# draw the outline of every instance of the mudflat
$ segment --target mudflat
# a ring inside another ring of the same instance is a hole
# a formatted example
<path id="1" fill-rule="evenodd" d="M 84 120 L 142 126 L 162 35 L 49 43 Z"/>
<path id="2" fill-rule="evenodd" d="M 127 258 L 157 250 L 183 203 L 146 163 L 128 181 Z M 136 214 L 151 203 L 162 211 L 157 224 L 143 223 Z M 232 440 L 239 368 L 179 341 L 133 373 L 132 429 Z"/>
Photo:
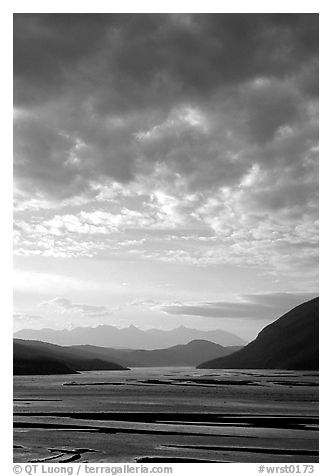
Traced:
<path id="1" fill-rule="evenodd" d="M 39 376 L 14 376 L 14 462 L 23 462 L 224 462 L 318 462 L 318 372 L 263 370 L 208 370 L 185 367 L 184 368 L 136 368 L 129 371 L 97 371 L 83 372 L 77 375 Z"/>

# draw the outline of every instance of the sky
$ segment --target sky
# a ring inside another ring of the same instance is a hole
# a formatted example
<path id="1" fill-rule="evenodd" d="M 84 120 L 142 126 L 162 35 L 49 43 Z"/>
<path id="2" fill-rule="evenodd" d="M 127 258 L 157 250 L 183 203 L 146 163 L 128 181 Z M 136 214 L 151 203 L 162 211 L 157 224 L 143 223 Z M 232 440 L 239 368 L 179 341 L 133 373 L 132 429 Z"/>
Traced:
<path id="1" fill-rule="evenodd" d="M 14 14 L 14 32 L 14 329 L 51 327 L 59 329 L 103 324 L 168 329 L 183 325 L 200 329 L 225 329 L 249 341 L 266 325 L 294 306 L 318 295 L 318 14 Z"/>

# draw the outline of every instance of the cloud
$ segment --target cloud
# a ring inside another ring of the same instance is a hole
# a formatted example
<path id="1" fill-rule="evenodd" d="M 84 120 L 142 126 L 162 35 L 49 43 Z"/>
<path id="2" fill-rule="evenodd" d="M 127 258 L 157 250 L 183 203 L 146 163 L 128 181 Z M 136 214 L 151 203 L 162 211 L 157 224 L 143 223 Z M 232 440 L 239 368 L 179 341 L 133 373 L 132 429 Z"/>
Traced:
<path id="1" fill-rule="evenodd" d="M 92 318 L 96 318 L 108 316 L 112 314 L 112 311 L 107 308 L 103 306 L 98 306 L 82 304 L 78 304 L 74 303 L 69 299 L 62 297 L 57 297 L 47 301 L 43 301 L 38 306 L 47 312 L 54 312 L 62 314 L 72 314 L 70 313 L 80 314 L 84 317 Z"/>
<path id="2" fill-rule="evenodd" d="M 50 14 L 16 14 L 14 18 L 15 24 L 15 73 L 18 79 L 25 79 L 30 87 L 28 91 L 17 90 L 19 102 L 42 98 L 46 89 L 49 97 L 63 90 L 65 85 L 81 76 L 80 87 L 99 81 L 101 97 L 110 81 L 114 90 L 131 93 L 127 102 L 116 100 L 115 95 L 107 93 L 108 103 L 98 106 L 103 109 L 116 105 L 122 109 L 137 103 L 133 100 L 142 102 L 140 89 L 154 101 L 161 88 L 166 89 L 165 103 L 168 99 L 169 88 L 173 95 L 178 90 L 187 97 L 218 88 L 220 84 L 233 84 L 261 73 L 283 76 L 298 70 L 300 65 L 310 60 L 316 54 L 318 42 L 317 27 L 318 15 L 211 14 L 185 15 L 133 14 Z M 96 80 L 96 71 L 105 73 Z M 35 95 L 30 94 L 34 86 L 38 88 Z"/>
<path id="3" fill-rule="evenodd" d="M 255 303 L 265 305 L 272 307 L 279 307 L 290 308 L 302 303 L 303 302 L 310 300 L 316 297 L 318 293 L 290 293 L 282 292 L 276 293 L 255 294 L 245 295 L 242 296 L 246 299 Z"/>
<path id="4" fill-rule="evenodd" d="M 109 177 L 123 183 L 133 182 L 139 173 L 150 174 L 160 162 L 178 172 L 194 187 L 236 183 L 250 167 L 244 153 L 251 141 L 263 145 L 270 141 L 280 127 L 305 121 L 304 105 L 310 101 L 301 84 L 307 84 L 317 53 L 317 15 L 254 15 L 239 14 L 159 15 L 139 14 L 131 15 L 15 14 L 14 49 L 15 105 L 17 109 L 15 148 L 15 175 L 20 186 L 31 191 L 35 188 L 50 196 L 64 197 L 91 192 L 91 182 Z M 202 121 L 210 127 L 202 127 Z"/>
<path id="5" fill-rule="evenodd" d="M 42 317 L 38 315 L 32 315 L 28 313 L 14 313 L 13 316 L 14 322 L 24 322 L 28 321 L 28 322 L 32 321 L 36 321 L 43 320 L 43 317 Z"/>
<path id="6" fill-rule="evenodd" d="M 260 167 L 253 167 L 237 189 L 222 188 L 217 192 L 183 194 L 183 185 L 174 183 L 164 189 L 142 195 L 144 183 L 139 192 L 132 191 L 129 197 L 126 186 L 112 193 L 112 213 L 108 201 L 97 201 L 96 210 L 82 211 L 78 205 L 76 213 L 56 214 L 46 220 L 42 212 L 27 220 L 25 216 L 16 221 L 16 254 L 30 255 L 78 257 L 111 256 L 126 259 L 126 253 L 135 253 L 136 258 L 207 265 L 222 263 L 229 263 L 263 267 L 270 270 L 283 268 L 289 272 L 296 270 L 302 274 L 308 262 L 318 260 L 318 227 L 315 189 L 310 182 L 298 185 L 294 179 L 287 177 L 288 182 L 284 195 L 272 194 L 273 178 L 263 173 Z M 113 203 L 125 204 L 125 200 L 134 201 L 136 209 L 119 206 Z M 304 208 L 301 203 L 300 197 L 311 199 Z M 312 188 L 312 198 L 309 192 Z"/>
<path id="7" fill-rule="evenodd" d="M 119 259 L 141 259 L 201 265 L 229 264 L 261 267 L 263 272 L 315 277 L 317 272 L 318 214 L 318 14 L 14 14 L 15 183 L 16 187 L 16 253 L 21 256 L 78 257 L 115 256 Z"/>
<path id="8" fill-rule="evenodd" d="M 294 294 L 286 293 L 267 293 L 265 294 L 243 295 L 244 301 L 240 302 L 211 302 L 189 305 L 179 303 L 179 304 L 161 307 L 162 311 L 170 314 L 192 316 L 197 316 L 211 318 L 242 319 L 269 320 L 279 317 L 292 308 L 301 303 L 314 298 L 318 294 L 312 293 L 298 293 Z"/>

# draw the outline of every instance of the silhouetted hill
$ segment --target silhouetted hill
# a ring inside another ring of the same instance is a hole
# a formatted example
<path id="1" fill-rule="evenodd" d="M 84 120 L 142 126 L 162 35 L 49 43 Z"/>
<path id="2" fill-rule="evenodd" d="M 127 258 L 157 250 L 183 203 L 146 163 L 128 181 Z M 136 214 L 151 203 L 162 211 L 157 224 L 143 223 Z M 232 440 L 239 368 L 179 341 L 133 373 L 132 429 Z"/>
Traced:
<path id="1" fill-rule="evenodd" d="M 262 368 L 298 370 L 309 370 L 318 369 L 319 363 L 319 299 L 318 297 L 296 307 L 271 324 L 267 326 L 260 332 L 255 340 L 240 350 L 228 356 L 219 358 L 205 362 L 199 365 L 198 368 Z"/>
<path id="2" fill-rule="evenodd" d="M 165 349 L 149 350 L 137 350 L 132 352 L 127 356 L 140 366 L 195 366 L 205 358 L 207 359 L 222 355 L 227 355 L 239 349 L 239 346 L 231 347 L 224 347 L 209 341 L 203 340 L 193 340 L 187 344 L 174 346 Z"/>
<path id="3" fill-rule="evenodd" d="M 14 339 L 14 355 L 16 359 L 20 358 L 22 360 L 29 358 L 48 358 L 53 360 L 65 362 L 71 368 L 77 370 L 109 370 L 111 365 L 115 366 L 134 367 L 177 366 L 196 366 L 202 359 L 210 359 L 222 355 L 227 355 L 238 350 L 240 346 L 227 347 L 223 347 L 217 344 L 202 340 L 196 340 L 184 345 L 179 345 L 164 349 L 150 350 L 113 349 L 88 345 L 64 347 L 38 341 L 29 341 Z"/>
<path id="4" fill-rule="evenodd" d="M 123 366 L 113 362 L 101 359 L 95 356 L 84 355 L 84 352 L 75 352 L 68 348 L 38 341 L 30 341 L 14 339 L 14 374 L 22 373 L 26 370 L 27 374 L 35 373 L 39 374 L 54 373 L 77 373 L 74 371 L 87 370 L 126 370 Z"/>
<path id="5" fill-rule="evenodd" d="M 47 359 L 22 359 L 14 358 L 13 367 L 13 375 L 45 375 L 68 374 L 75 374 L 80 373 L 74 370 L 69 368 L 66 364 L 59 362 Z"/>
<path id="6" fill-rule="evenodd" d="M 225 346 L 245 345 L 245 342 L 237 336 L 223 330 L 218 330 L 206 331 L 188 328 L 181 326 L 175 329 L 169 331 L 154 329 L 144 331 L 133 326 L 122 329 L 112 326 L 102 325 L 97 327 L 80 327 L 70 330 L 65 330 L 43 329 L 37 330 L 27 329 L 16 332 L 13 336 L 21 339 L 36 340 L 61 345 L 81 345 L 86 344 L 100 347 L 154 350 L 187 343 L 193 340 L 201 339 Z"/>

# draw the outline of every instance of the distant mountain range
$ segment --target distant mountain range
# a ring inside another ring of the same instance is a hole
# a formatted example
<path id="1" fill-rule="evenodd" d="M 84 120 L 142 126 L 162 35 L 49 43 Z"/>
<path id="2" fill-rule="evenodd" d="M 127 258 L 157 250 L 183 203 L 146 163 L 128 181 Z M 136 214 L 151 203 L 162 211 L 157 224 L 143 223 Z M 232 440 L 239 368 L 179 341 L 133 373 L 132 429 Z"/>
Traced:
<path id="1" fill-rule="evenodd" d="M 14 374 L 24 374 L 39 373 L 38 363 L 46 374 L 49 367 L 50 373 L 70 373 L 70 369 L 75 371 L 84 370 L 122 370 L 128 367 L 185 366 L 196 366 L 204 359 L 209 359 L 223 355 L 227 355 L 239 349 L 239 347 L 223 347 L 217 344 L 202 340 L 195 340 L 185 345 L 179 345 L 164 349 L 150 350 L 126 350 L 98 347 L 87 345 L 65 347 L 38 341 L 31 341 L 14 339 Z"/>
<path id="2" fill-rule="evenodd" d="M 101 347 L 136 349 L 160 349 L 181 344 L 186 344 L 193 340 L 206 340 L 224 346 L 240 346 L 245 344 L 244 340 L 233 334 L 220 329 L 216 330 L 208 331 L 193 329 L 182 326 L 172 330 L 164 330 L 152 329 L 144 331 L 132 325 L 127 328 L 119 329 L 114 326 L 103 325 L 96 327 L 80 327 L 69 330 L 57 330 L 45 328 L 38 330 L 26 329 L 15 332 L 14 337 L 22 339 L 35 340 L 61 345 L 75 345 L 88 344 Z"/>
<path id="3" fill-rule="evenodd" d="M 240 350 L 227 356 L 223 356 L 200 364 L 197 368 L 211 368 L 215 369 L 232 368 L 241 369 L 245 368 L 262 369 L 317 370 L 319 365 L 319 297 L 295 307 L 271 324 L 267 326 L 260 332 L 255 340 Z"/>

